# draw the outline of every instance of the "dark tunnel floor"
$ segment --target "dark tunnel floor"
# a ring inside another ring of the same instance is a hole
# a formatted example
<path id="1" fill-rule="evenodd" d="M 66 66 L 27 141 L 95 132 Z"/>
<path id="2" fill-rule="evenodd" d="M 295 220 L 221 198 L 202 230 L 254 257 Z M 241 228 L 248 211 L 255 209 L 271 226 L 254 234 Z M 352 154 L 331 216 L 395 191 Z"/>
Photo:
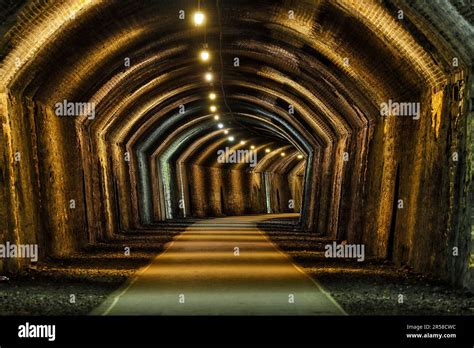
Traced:
<path id="1" fill-rule="evenodd" d="M 322 251 L 328 240 L 298 232 L 267 232 L 272 241 L 291 256 L 309 274 L 325 287 L 349 315 L 474 315 L 474 295 L 466 291 L 453 288 L 439 281 L 421 276 L 404 267 L 398 268 L 389 263 L 369 259 L 362 263 L 356 261 L 339 259 L 326 259 Z M 21 274 L 0 282 L 0 299 L 1 315 L 86 315 L 97 306 L 139 268 L 147 264 L 180 230 L 138 232 L 135 236 L 121 236 L 112 242 L 91 247 L 74 256 L 41 263 Z M 131 247 L 131 256 L 125 256 L 124 247 Z M 404 303 L 398 304 L 398 294 L 404 294 Z M 76 303 L 70 303 L 71 294 L 76 296 Z"/>
<path id="2" fill-rule="evenodd" d="M 272 241 L 276 244 L 310 275 L 321 283 L 349 315 L 474 315 L 474 294 L 466 290 L 452 287 L 444 282 L 415 273 L 407 267 L 397 267 L 389 262 L 381 260 L 367 259 L 363 262 L 343 259 L 328 259 L 324 257 L 324 245 L 329 241 L 317 236 L 312 236 L 302 233 L 283 233 L 267 231 Z M 404 295 L 404 300 L 402 304 L 397 303 L 399 294 Z"/>
<path id="3" fill-rule="evenodd" d="M 164 245 L 180 233 L 180 229 L 175 230 L 143 231 L 134 235 L 120 235 L 113 241 L 88 247 L 83 253 L 59 259 L 52 259 L 47 262 L 36 264 L 35 268 L 31 268 L 17 276 L 10 275 L 8 281 L 0 281 L 0 315 L 86 315 L 131 276 L 135 271 L 149 263 L 150 260 L 163 250 Z M 76 297 L 76 304 L 70 303 L 70 297 L 73 293 Z M 124 247 L 130 247 L 130 256 L 125 256 Z"/>

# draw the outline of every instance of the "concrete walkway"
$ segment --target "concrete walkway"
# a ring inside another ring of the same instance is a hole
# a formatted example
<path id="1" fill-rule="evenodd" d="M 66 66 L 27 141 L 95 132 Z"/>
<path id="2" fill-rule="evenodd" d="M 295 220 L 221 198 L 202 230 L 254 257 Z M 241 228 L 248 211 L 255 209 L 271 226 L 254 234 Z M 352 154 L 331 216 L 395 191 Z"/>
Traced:
<path id="1" fill-rule="evenodd" d="M 189 228 L 168 245 L 166 251 L 155 258 L 150 265 L 137 272 L 123 287 L 114 293 L 90 314 L 94 315 L 345 315 L 344 311 L 328 294 L 301 269 L 297 266 L 267 238 L 264 232 L 254 226 L 266 216 L 253 217 L 227 218 L 204 220 Z"/>

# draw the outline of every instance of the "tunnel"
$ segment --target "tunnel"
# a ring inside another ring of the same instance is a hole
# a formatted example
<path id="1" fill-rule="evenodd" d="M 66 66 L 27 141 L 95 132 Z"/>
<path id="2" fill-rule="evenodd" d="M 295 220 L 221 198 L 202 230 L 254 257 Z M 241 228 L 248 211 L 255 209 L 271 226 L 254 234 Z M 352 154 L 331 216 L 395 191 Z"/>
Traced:
<path id="1" fill-rule="evenodd" d="M 473 9 L 470 1 L 350 0 L 171 1 L 167 0 L 116 1 L 110 0 L 5 0 L 1 8 L 0 83 L 1 152 L 0 173 L 0 244 L 38 245 L 38 262 L 68 258 L 79 253 L 88 261 L 87 249 L 95 245 L 116 245 L 118 241 L 151 231 L 154 235 L 181 228 L 217 228 L 213 235 L 232 239 L 240 227 L 254 220 L 276 243 L 287 235 L 297 239 L 298 250 L 310 248 L 305 241 L 312 240 L 364 246 L 365 259 L 405 268 L 427 277 L 434 277 L 453 289 L 474 289 L 473 256 L 474 191 L 472 186 L 474 141 L 472 60 L 474 50 Z M 0 257 L 0 273 L 12 277 L 35 267 L 32 259 Z"/>

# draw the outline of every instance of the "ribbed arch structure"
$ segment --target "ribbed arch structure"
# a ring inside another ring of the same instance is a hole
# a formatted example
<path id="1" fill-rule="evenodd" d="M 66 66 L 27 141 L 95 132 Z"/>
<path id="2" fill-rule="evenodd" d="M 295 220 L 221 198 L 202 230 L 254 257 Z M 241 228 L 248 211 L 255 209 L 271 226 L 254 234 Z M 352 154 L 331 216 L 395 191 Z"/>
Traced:
<path id="1" fill-rule="evenodd" d="M 193 26 L 191 16 L 197 5 L 191 1 L 152 0 L 140 1 L 58 0 L 54 1 L 20 1 L 15 9 L 19 14 L 1 27 L 4 37 L 0 47 L 0 112 L 2 119 L 2 179 L 10 189 L 2 191 L 8 230 L 17 239 L 42 242 L 50 254 L 65 254 L 83 245 L 172 219 L 290 210 L 281 205 L 269 207 L 267 193 L 269 183 L 281 189 L 282 201 L 296 200 L 295 212 L 301 212 L 299 227 L 305 231 L 366 244 L 371 256 L 385 258 L 393 248 L 393 261 L 409 264 L 422 271 L 454 274 L 452 281 L 462 282 L 468 271 L 465 258 L 451 259 L 449 250 L 454 246 L 469 248 L 468 223 L 456 207 L 468 205 L 466 191 L 470 184 L 468 158 L 454 164 L 450 159 L 453 152 L 466 154 L 467 119 L 473 47 L 471 22 L 460 13 L 461 4 L 449 0 L 437 7 L 425 1 L 423 7 L 408 0 L 228 1 L 200 1 L 208 19 L 205 29 Z M 216 162 L 216 152 L 224 147 L 248 148 L 254 145 L 260 158 L 256 166 Z M 391 101 L 420 103 L 420 117 L 380 117 L 381 104 Z M 54 106 L 64 101 L 94 103 L 95 116 L 57 117 Z M 197 58 L 205 39 L 209 49 L 212 62 L 203 65 Z M 216 92 L 219 120 L 215 120 L 207 97 L 210 91 Z M 457 19 L 444 28 L 440 23 L 443 13 Z M 394 215 L 393 208 L 401 199 L 407 208 Z M 417 245 L 429 245 L 427 255 L 417 254 Z M 211 84 L 202 77 L 210 68 L 215 77 Z M 235 141 L 230 143 L 223 129 L 229 130 Z M 76 209 L 69 209 L 70 200 L 76 201 Z M 21 153 L 21 162 L 15 161 L 16 153 Z"/>

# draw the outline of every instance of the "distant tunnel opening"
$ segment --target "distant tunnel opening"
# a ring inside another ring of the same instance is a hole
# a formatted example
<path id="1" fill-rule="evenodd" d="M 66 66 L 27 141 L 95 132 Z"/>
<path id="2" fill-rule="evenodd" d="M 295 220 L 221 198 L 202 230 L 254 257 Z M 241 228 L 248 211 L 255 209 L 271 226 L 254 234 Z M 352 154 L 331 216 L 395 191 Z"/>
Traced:
<path id="1" fill-rule="evenodd" d="M 290 124 L 279 119 L 278 124 L 270 123 L 271 119 L 278 120 L 277 115 L 267 115 L 265 120 L 256 115 L 242 114 L 234 115 L 227 128 L 209 118 L 213 115 L 207 115 L 187 124 L 183 119 L 181 128 L 164 123 L 144 134 L 142 142 L 134 149 L 138 154 L 139 163 L 137 176 L 139 193 L 136 197 L 142 224 L 186 218 L 199 218 L 263 214 L 269 213 L 267 205 L 272 205 L 275 212 L 295 213 L 295 223 L 300 225 L 306 221 L 310 207 L 302 209 L 304 205 L 303 194 L 310 196 L 315 194 L 310 185 L 305 183 L 304 177 L 307 170 L 308 154 L 313 149 L 307 139 Z M 271 192 L 266 189 L 255 190 L 255 187 L 266 187 L 272 187 Z M 245 103 L 242 107 L 246 110 L 252 107 Z M 278 199 L 274 194 L 275 189 L 279 190 Z M 146 160 L 147 156 L 152 160 L 149 164 Z M 304 210 L 305 214 L 298 215 Z"/>
<path id="2" fill-rule="evenodd" d="M 177 164 L 181 171 L 186 173 L 181 175 L 187 182 L 181 185 L 188 189 L 188 198 L 180 201 L 179 209 L 172 211 L 172 219 L 183 217 L 182 211 L 186 211 L 186 218 L 201 218 L 221 216 L 230 216 L 264 214 L 268 213 L 266 205 L 267 200 L 275 208 L 271 209 L 276 213 L 297 213 L 301 212 L 304 186 L 303 173 L 306 167 L 305 161 L 296 149 L 291 150 L 288 145 L 279 145 L 273 142 L 262 145 L 251 145 L 246 148 L 240 144 L 229 147 L 228 144 L 223 144 L 210 152 L 209 156 L 215 160 L 211 160 Z M 177 200 L 187 194 L 180 191 L 179 185 L 170 184 L 170 187 L 178 187 L 176 192 L 170 192 L 169 201 Z M 254 188 L 261 186 L 266 177 L 272 189 L 272 193 Z M 159 200 L 167 200 L 165 195 L 154 197 L 152 201 L 159 204 Z M 252 154 L 248 151 L 254 151 L 255 157 L 251 159 Z M 164 206 L 170 206 L 169 202 L 165 202 Z M 155 179 L 166 176 L 157 175 Z M 255 164 L 247 162 L 255 160 Z M 159 182 L 155 185 L 164 185 Z"/>

